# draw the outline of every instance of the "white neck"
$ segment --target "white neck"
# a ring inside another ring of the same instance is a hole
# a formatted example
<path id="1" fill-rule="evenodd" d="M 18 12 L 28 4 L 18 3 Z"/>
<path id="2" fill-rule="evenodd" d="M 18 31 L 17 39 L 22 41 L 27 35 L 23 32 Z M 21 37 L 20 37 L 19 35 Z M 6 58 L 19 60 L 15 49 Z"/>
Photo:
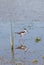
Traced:
<path id="1" fill-rule="evenodd" d="M 27 32 L 27 30 L 23 30 L 26 32 Z"/>

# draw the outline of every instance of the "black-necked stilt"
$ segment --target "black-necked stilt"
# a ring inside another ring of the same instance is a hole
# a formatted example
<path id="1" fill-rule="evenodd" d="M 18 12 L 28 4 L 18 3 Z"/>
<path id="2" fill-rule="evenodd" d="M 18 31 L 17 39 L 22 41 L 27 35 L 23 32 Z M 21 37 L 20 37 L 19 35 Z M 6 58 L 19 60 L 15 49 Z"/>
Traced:
<path id="1" fill-rule="evenodd" d="M 25 39 L 23 39 L 23 37 L 28 31 L 25 27 L 24 30 L 19 32 L 14 32 L 17 34 L 21 36 L 21 39 L 20 37 L 19 42 L 24 44 Z"/>
<path id="2" fill-rule="evenodd" d="M 26 32 L 27 34 L 27 29 L 25 27 L 24 30 L 19 32 L 17 32 L 15 33 L 21 36 L 23 36 Z"/>

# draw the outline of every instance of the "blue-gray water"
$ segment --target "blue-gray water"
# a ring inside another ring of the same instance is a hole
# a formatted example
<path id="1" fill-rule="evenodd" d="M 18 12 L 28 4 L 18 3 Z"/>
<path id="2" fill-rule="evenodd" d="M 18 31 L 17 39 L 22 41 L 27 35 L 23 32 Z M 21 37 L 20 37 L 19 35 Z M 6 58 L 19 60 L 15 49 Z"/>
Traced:
<path id="1" fill-rule="evenodd" d="M 40 22 L 44 21 L 44 0 L 0 0 L 0 21 L 4 21 L 8 22 L 10 19 L 10 14 L 12 14 L 12 17 L 13 21 L 23 21 L 21 22 L 27 21 L 25 22 L 30 21 L 42 21 Z"/>
<path id="2" fill-rule="evenodd" d="M 43 60 L 42 55 L 44 57 L 44 0 L 0 0 L 0 65 L 13 65 L 17 63 L 18 62 L 22 62 L 22 61 L 25 55 L 25 58 L 23 63 L 26 65 L 35 65 L 31 62 L 35 59 L 39 60 L 38 61 L 37 65 L 44 65 L 44 59 Z M 14 54 L 11 50 L 10 43 L 10 30 L 11 32 L 10 27 L 10 22 L 8 22 L 12 20 L 13 22 L 12 21 L 13 28 L 14 38 Z M 18 45 L 22 44 L 24 42 L 25 45 L 29 48 L 28 52 L 24 55 L 24 51 L 18 50 L 15 49 Z M 25 28 L 27 28 L 28 32 L 24 37 L 23 36 L 24 41 L 21 41 L 21 37 L 18 35 L 14 33 L 22 30 Z M 38 37 L 42 39 L 38 42 L 35 42 L 35 38 Z"/>
<path id="3" fill-rule="evenodd" d="M 12 22 L 12 27 L 14 35 L 14 54 L 11 50 L 10 43 L 10 30 L 11 32 L 10 26 L 11 28 L 10 22 L 0 22 L 0 65 L 13 65 L 11 64 L 15 65 L 15 63 L 20 62 L 24 63 L 26 65 L 34 65 L 34 63 L 32 62 L 35 58 L 36 60 L 37 58 L 38 62 L 37 64 L 35 62 L 35 65 L 41 65 L 43 64 L 44 65 L 44 59 L 41 57 L 44 56 L 44 22 Z M 28 48 L 30 49 L 27 51 L 28 52 L 24 54 L 24 51 L 15 49 L 15 48 L 21 44 L 22 43 L 23 43 L 24 42 L 24 43 L 27 47 Z M 18 35 L 14 33 L 22 30 L 25 28 L 29 31 L 25 34 L 27 35 L 24 35 L 23 39 L 25 40 L 23 41 L 21 41 L 21 37 Z M 35 42 L 35 38 L 37 37 L 41 38 L 41 41 L 37 42 Z M 24 57 L 25 57 L 25 58 L 24 59 Z M 25 61 L 22 61 L 23 60 Z"/>

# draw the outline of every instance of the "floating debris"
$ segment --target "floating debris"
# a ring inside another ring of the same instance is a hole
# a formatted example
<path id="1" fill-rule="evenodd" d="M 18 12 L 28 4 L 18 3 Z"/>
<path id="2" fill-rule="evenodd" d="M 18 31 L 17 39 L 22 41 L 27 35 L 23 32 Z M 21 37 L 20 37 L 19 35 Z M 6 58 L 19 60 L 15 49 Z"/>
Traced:
<path id="1" fill-rule="evenodd" d="M 25 53 L 28 49 L 25 45 L 21 45 L 19 46 L 15 49 L 20 49 L 25 51 Z"/>
<path id="2" fill-rule="evenodd" d="M 44 56 L 42 56 L 42 59 L 44 59 Z"/>
<path id="3" fill-rule="evenodd" d="M 38 61 L 39 60 L 34 59 L 33 61 L 32 59 L 32 63 L 36 63 L 37 65 Z"/>
<path id="4" fill-rule="evenodd" d="M 41 38 L 37 37 L 35 40 L 35 42 L 40 42 L 41 40 Z"/>

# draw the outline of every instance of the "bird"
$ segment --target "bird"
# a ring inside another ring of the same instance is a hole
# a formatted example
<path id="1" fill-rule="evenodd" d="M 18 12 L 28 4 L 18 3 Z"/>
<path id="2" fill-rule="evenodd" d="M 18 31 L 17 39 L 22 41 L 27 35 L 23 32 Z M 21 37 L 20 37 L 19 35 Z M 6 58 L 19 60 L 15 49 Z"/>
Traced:
<path id="1" fill-rule="evenodd" d="M 27 29 L 25 27 L 24 30 L 19 32 L 14 32 L 17 34 L 21 36 L 22 37 L 26 32 L 27 34 Z"/>
<path id="2" fill-rule="evenodd" d="M 28 49 L 25 45 L 20 44 L 22 45 L 19 46 L 15 48 L 17 49 L 24 50 L 26 53 Z"/>

